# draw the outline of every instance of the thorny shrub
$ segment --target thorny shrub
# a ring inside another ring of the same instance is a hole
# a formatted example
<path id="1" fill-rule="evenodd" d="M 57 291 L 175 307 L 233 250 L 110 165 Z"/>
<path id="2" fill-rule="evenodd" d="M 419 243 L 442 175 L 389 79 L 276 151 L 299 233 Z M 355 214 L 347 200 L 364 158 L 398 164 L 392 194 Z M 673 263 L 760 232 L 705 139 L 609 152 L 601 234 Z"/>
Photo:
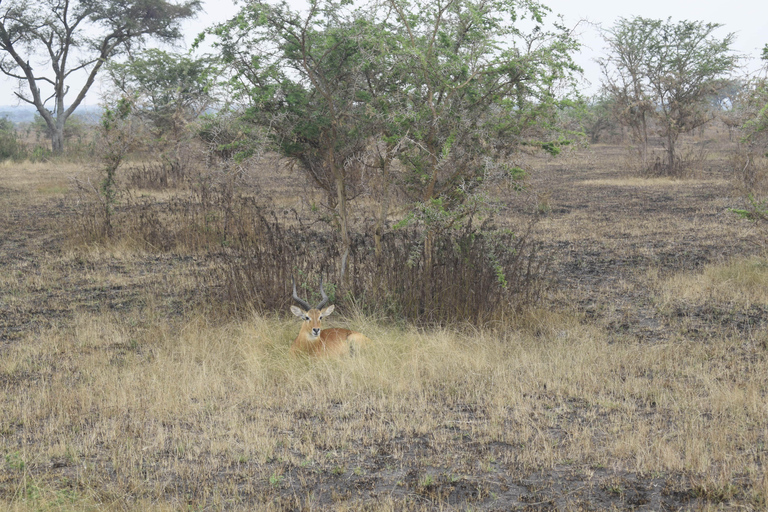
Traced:
<path id="1" fill-rule="evenodd" d="M 247 195 L 240 191 L 232 179 L 221 176 L 192 180 L 188 187 L 163 200 L 127 192 L 114 214 L 112 239 L 147 251 L 176 252 L 202 254 L 211 264 L 205 274 L 198 275 L 201 288 L 228 312 L 234 314 L 252 311 L 285 311 L 291 302 L 290 280 L 295 276 L 302 287 L 315 293 L 322 275 L 333 298 L 348 311 L 355 309 L 421 324 L 487 323 L 498 319 L 504 314 L 539 302 L 546 287 L 550 260 L 530 233 L 532 225 L 520 233 L 497 229 L 489 222 L 478 225 L 470 217 L 457 227 L 441 230 L 425 245 L 425 225 L 411 225 L 388 231 L 381 239 L 382 252 L 377 256 L 371 230 L 353 233 L 345 278 L 339 281 L 341 239 L 339 233 L 321 222 L 308 227 L 299 219 L 278 218 L 275 210 L 259 204 L 254 194 Z M 107 243 L 98 210 L 99 204 L 82 200 L 72 227 L 80 243 Z"/>
<path id="2" fill-rule="evenodd" d="M 503 314 L 539 303 L 546 288 L 549 260 L 528 231 L 522 234 L 496 229 L 487 224 L 478 226 L 469 221 L 460 229 L 442 232 L 427 249 L 423 243 L 424 238 L 418 227 L 391 231 L 382 236 L 382 253 L 376 256 L 372 234 L 357 233 L 353 235 L 345 281 L 339 284 L 336 271 L 340 258 L 341 236 L 333 231 L 311 232 L 293 227 L 285 228 L 275 221 L 261 216 L 261 230 L 255 238 L 245 235 L 232 247 L 221 253 L 217 271 L 212 275 L 222 299 L 237 309 L 284 310 L 291 301 L 290 279 L 296 275 L 307 290 L 317 290 L 320 276 L 337 286 L 333 287 L 335 301 L 348 307 L 420 324 L 441 325 L 466 322 L 478 325 L 498 320 Z"/>
<path id="3" fill-rule="evenodd" d="M 744 207 L 732 210 L 742 217 L 755 222 L 764 229 L 768 228 L 768 79 L 759 79 L 748 85 L 739 97 L 733 117 L 741 123 L 740 129 L 741 135 L 738 149 L 732 159 L 736 188 L 744 199 Z"/>

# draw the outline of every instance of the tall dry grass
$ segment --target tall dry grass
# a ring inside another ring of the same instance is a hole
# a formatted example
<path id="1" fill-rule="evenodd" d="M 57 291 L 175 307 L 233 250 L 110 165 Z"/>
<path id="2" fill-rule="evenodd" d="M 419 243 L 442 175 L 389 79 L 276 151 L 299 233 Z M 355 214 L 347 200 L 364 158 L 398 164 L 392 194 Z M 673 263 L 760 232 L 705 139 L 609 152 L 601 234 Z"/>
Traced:
<path id="1" fill-rule="evenodd" d="M 721 304 L 729 304 L 745 308 L 753 306 L 762 307 L 768 307 L 768 261 L 765 257 L 757 256 L 739 258 L 726 262 L 708 266 L 699 272 L 674 275 L 660 283 L 662 292 L 661 298 L 664 304 L 678 300 L 686 301 L 695 304 L 701 305 L 711 301 Z"/>
<path id="2" fill-rule="evenodd" d="M 287 348 L 298 329 L 296 322 L 261 316 L 214 326 L 201 313 L 173 323 L 155 315 L 152 308 L 125 316 L 110 314 L 80 315 L 71 326 L 48 330 L 7 348 L 0 363 L 0 454 L 0 498 L 6 507 L 27 510 L 49 507 L 67 491 L 72 509 L 107 506 L 132 510 L 183 506 L 244 509 L 266 505 L 285 488 L 303 489 L 302 481 L 320 472 L 352 474 L 385 454 L 393 469 L 415 462 L 403 438 L 427 439 L 430 449 L 414 456 L 422 467 L 467 479 L 502 468 L 530 471 L 575 464 L 588 472 L 601 468 L 651 475 L 686 473 L 707 496 L 736 492 L 736 484 L 749 489 L 757 501 L 766 499 L 765 443 L 768 423 L 766 350 L 736 338 L 708 345 L 679 339 L 673 343 L 653 345 L 611 343 L 600 330 L 548 312 L 530 315 L 527 329 L 421 331 L 414 328 L 398 328 L 364 318 L 352 318 L 348 326 L 366 333 L 375 343 L 358 357 L 339 360 L 290 359 Z M 495 456 L 487 447 L 504 446 Z"/>

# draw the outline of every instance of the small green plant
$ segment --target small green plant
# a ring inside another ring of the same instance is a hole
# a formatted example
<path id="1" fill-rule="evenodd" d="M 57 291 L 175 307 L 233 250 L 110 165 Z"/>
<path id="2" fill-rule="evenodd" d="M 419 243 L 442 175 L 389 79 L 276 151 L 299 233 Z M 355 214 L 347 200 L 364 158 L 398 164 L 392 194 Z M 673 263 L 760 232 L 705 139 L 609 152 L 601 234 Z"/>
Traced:
<path id="1" fill-rule="evenodd" d="M 425 474 L 419 482 L 419 486 L 423 488 L 426 488 L 431 486 L 434 484 L 434 480 L 432 476 L 433 475 Z"/>
<path id="2" fill-rule="evenodd" d="M 27 499 L 34 502 L 40 500 L 42 495 L 41 489 L 37 484 L 33 482 L 29 482 L 26 486 L 26 493 Z"/>
<path id="3" fill-rule="evenodd" d="M 100 198 L 103 207 L 104 225 L 104 235 L 108 238 L 112 237 L 113 230 L 112 219 L 118 195 L 116 173 L 123 160 L 135 142 L 130 125 L 128 120 L 132 110 L 132 103 L 130 99 L 124 97 L 119 100 L 115 106 L 105 108 L 101 121 L 101 133 L 104 143 L 102 157 L 104 164 L 104 174 L 100 186 Z"/>
<path id="4" fill-rule="evenodd" d="M 277 472 L 273 472 L 270 476 L 269 478 L 269 482 L 270 486 L 275 487 L 280 487 L 284 479 L 284 475 L 278 474 Z"/>
<path id="5" fill-rule="evenodd" d="M 15 470 L 20 471 L 24 470 L 25 466 L 25 462 L 24 461 L 18 452 L 13 452 L 5 455 L 5 461 L 8 468 Z"/>
<path id="6" fill-rule="evenodd" d="M 746 198 L 749 207 L 742 209 L 737 209 L 733 208 L 729 210 L 742 218 L 757 223 L 762 223 L 768 220 L 768 199 L 760 199 L 755 197 L 754 194 L 748 194 Z"/>

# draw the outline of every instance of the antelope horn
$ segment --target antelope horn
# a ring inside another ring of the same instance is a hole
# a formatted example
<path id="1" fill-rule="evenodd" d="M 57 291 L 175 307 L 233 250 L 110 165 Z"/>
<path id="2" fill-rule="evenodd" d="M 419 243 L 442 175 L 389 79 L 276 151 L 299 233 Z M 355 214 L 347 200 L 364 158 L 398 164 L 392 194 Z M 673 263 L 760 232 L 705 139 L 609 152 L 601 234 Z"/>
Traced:
<path id="1" fill-rule="evenodd" d="M 295 280 L 292 276 L 293 292 L 293 299 L 307 311 L 311 310 L 312 308 L 309 303 L 299 298 L 297 294 Z"/>
<path id="2" fill-rule="evenodd" d="M 320 309 L 327 303 L 329 299 L 323 289 L 323 280 L 321 276 L 320 285 L 320 291 L 322 298 L 321 302 L 317 305 L 315 309 Z"/>

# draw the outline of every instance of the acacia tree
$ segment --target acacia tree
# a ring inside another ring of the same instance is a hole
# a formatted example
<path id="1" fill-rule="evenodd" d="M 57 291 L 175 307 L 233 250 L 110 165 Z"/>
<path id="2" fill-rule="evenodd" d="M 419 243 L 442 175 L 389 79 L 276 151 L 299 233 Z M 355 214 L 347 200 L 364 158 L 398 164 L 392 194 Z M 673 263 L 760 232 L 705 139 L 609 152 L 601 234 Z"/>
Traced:
<path id="1" fill-rule="evenodd" d="M 579 47 L 568 30 L 556 23 L 552 29 L 546 29 L 545 18 L 550 9 L 536 2 L 506 0 L 497 2 L 465 0 L 437 0 L 429 4 L 410 4 L 401 0 L 388 0 L 396 14 L 397 29 L 396 46 L 389 51 L 401 61 L 402 108 L 398 113 L 399 129 L 397 135 L 407 142 L 399 156 L 413 173 L 412 182 L 421 202 L 442 197 L 456 202 L 495 173 L 508 171 L 508 157 L 524 146 L 536 146 L 555 152 L 559 135 L 555 127 L 561 90 L 578 70 L 569 55 Z M 518 27 L 527 17 L 534 26 L 526 33 Z"/>
<path id="2" fill-rule="evenodd" d="M 248 104 L 245 117 L 267 130 L 279 153 L 295 159 L 327 195 L 338 216 L 343 243 L 348 248 L 349 224 L 346 204 L 361 166 L 379 170 L 384 177 L 384 204 L 391 163 L 399 161 L 398 181 L 413 203 L 415 215 L 437 219 L 460 219 L 468 196 L 491 177 L 520 177 L 511 156 L 523 146 L 544 148 L 556 153 L 559 140 L 555 127 L 561 92 L 578 69 L 569 56 L 578 46 L 564 26 L 544 23 L 549 9 L 533 1 L 441 0 L 412 4 L 399 0 L 388 0 L 352 10 L 347 2 L 314 0 L 304 13 L 294 12 L 284 3 L 273 5 L 263 1 L 249 2 L 236 18 L 209 31 L 214 36 L 223 61 L 230 66 L 239 98 Z M 522 19 L 526 17 L 530 30 L 522 31 Z M 378 233 L 386 207 L 379 211 Z"/>
<path id="3" fill-rule="evenodd" d="M 632 137 L 638 144 L 638 149 L 643 165 L 647 164 L 648 154 L 648 123 L 653 114 L 654 104 L 648 92 L 644 78 L 644 68 L 647 57 L 646 48 L 649 43 L 650 33 L 649 27 L 644 24 L 620 18 L 615 27 L 602 33 L 608 46 L 609 54 L 606 58 L 597 60 L 603 72 L 603 88 L 612 105 L 613 115 L 621 124 L 629 128 Z M 650 20 L 654 24 L 660 23 Z"/>
<path id="4" fill-rule="evenodd" d="M 274 149 L 284 156 L 295 160 L 326 194 L 327 206 L 332 212 L 341 235 L 344 254 L 350 247 L 348 200 L 354 193 L 355 156 L 363 150 L 368 140 L 359 118 L 362 106 L 358 95 L 363 89 L 361 68 L 366 65 L 362 56 L 360 38 L 365 36 L 366 24 L 342 4 L 312 0 L 305 12 L 293 10 L 284 2 L 274 5 L 264 1 L 253 1 L 244 6 L 237 17 L 207 31 L 216 38 L 214 45 L 220 53 L 221 59 L 231 72 L 230 84 L 238 101 L 246 104 L 243 119 L 266 130 Z"/>
<path id="5" fill-rule="evenodd" d="M 216 87 L 215 80 L 218 70 L 212 59 L 204 57 L 196 58 L 155 49 L 148 49 L 129 58 L 126 62 L 109 64 L 107 71 L 112 82 L 125 97 L 133 98 L 132 114 L 149 123 L 155 145 L 159 147 L 163 156 L 168 157 L 169 150 L 179 150 L 179 144 L 190 134 L 187 126 L 217 102 L 215 95 Z M 171 157 L 178 161 L 181 155 L 176 154 Z"/>
<path id="6" fill-rule="evenodd" d="M 382 137 L 389 146 L 396 148 L 395 156 L 405 169 L 400 181 L 414 205 L 412 219 L 425 226 L 424 239 L 425 266 L 429 267 L 432 242 L 439 231 L 452 228 L 474 213 L 482 202 L 469 201 L 480 186 L 491 181 L 520 179 L 524 173 L 515 163 L 515 156 L 523 147 L 544 149 L 557 154 L 561 141 L 556 121 L 563 96 L 578 69 L 571 59 L 571 53 L 579 47 L 569 31 L 559 23 L 547 24 L 548 8 L 534 1 L 434 0 L 427 3 L 411 3 L 400 0 L 388 0 L 387 37 L 378 38 L 386 47 L 377 53 L 385 62 L 376 69 L 385 70 L 385 81 L 397 85 L 374 95 L 373 107 L 382 117 Z"/>
<path id="7" fill-rule="evenodd" d="M 180 37 L 180 21 L 194 16 L 201 9 L 201 0 L 185 0 L 177 4 L 162 0 L 5 0 L 0 7 L 0 72 L 19 81 L 20 87 L 16 95 L 20 100 L 34 105 L 48 126 L 51 136 L 52 150 L 56 153 L 63 151 L 63 132 L 66 121 L 82 102 L 100 70 L 106 62 L 141 45 L 151 36 L 165 42 L 173 42 Z M 86 81 L 66 107 L 65 99 L 70 90 L 67 83 L 74 73 L 86 73 Z M 28 91 L 24 93 L 22 84 L 26 84 Z M 45 106 L 52 100 L 52 108 Z M 47 67 L 48 71 L 37 71 Z"/>
<path id="8" fill-rule="evenodd" d="M 605 89 L 629 112 L 623 121 L 632 127 L 637 126 L 637 116 L 641 116 L 644 133 L 643 143 L 647 145 L 646 117 L 651 116 L 656 122 L 658 134 L 663 138 L 666 152 L 666 168 L 670 173 L 678 166 L 676 144 L 681 134 L 688 133 L 714 119 L 709 99 L 730 84 L 728 77 L 738 64 L 738 57 L 731 48 L 735 36 L 732 32 L 721 39 L 712 34 L 723 25 L 696 21 L 675 22 L 635 17 L 629 20 L 621 19 L 612 30 L 606 32 L 604 36 L 613 55 L 602 61 Z"/>

